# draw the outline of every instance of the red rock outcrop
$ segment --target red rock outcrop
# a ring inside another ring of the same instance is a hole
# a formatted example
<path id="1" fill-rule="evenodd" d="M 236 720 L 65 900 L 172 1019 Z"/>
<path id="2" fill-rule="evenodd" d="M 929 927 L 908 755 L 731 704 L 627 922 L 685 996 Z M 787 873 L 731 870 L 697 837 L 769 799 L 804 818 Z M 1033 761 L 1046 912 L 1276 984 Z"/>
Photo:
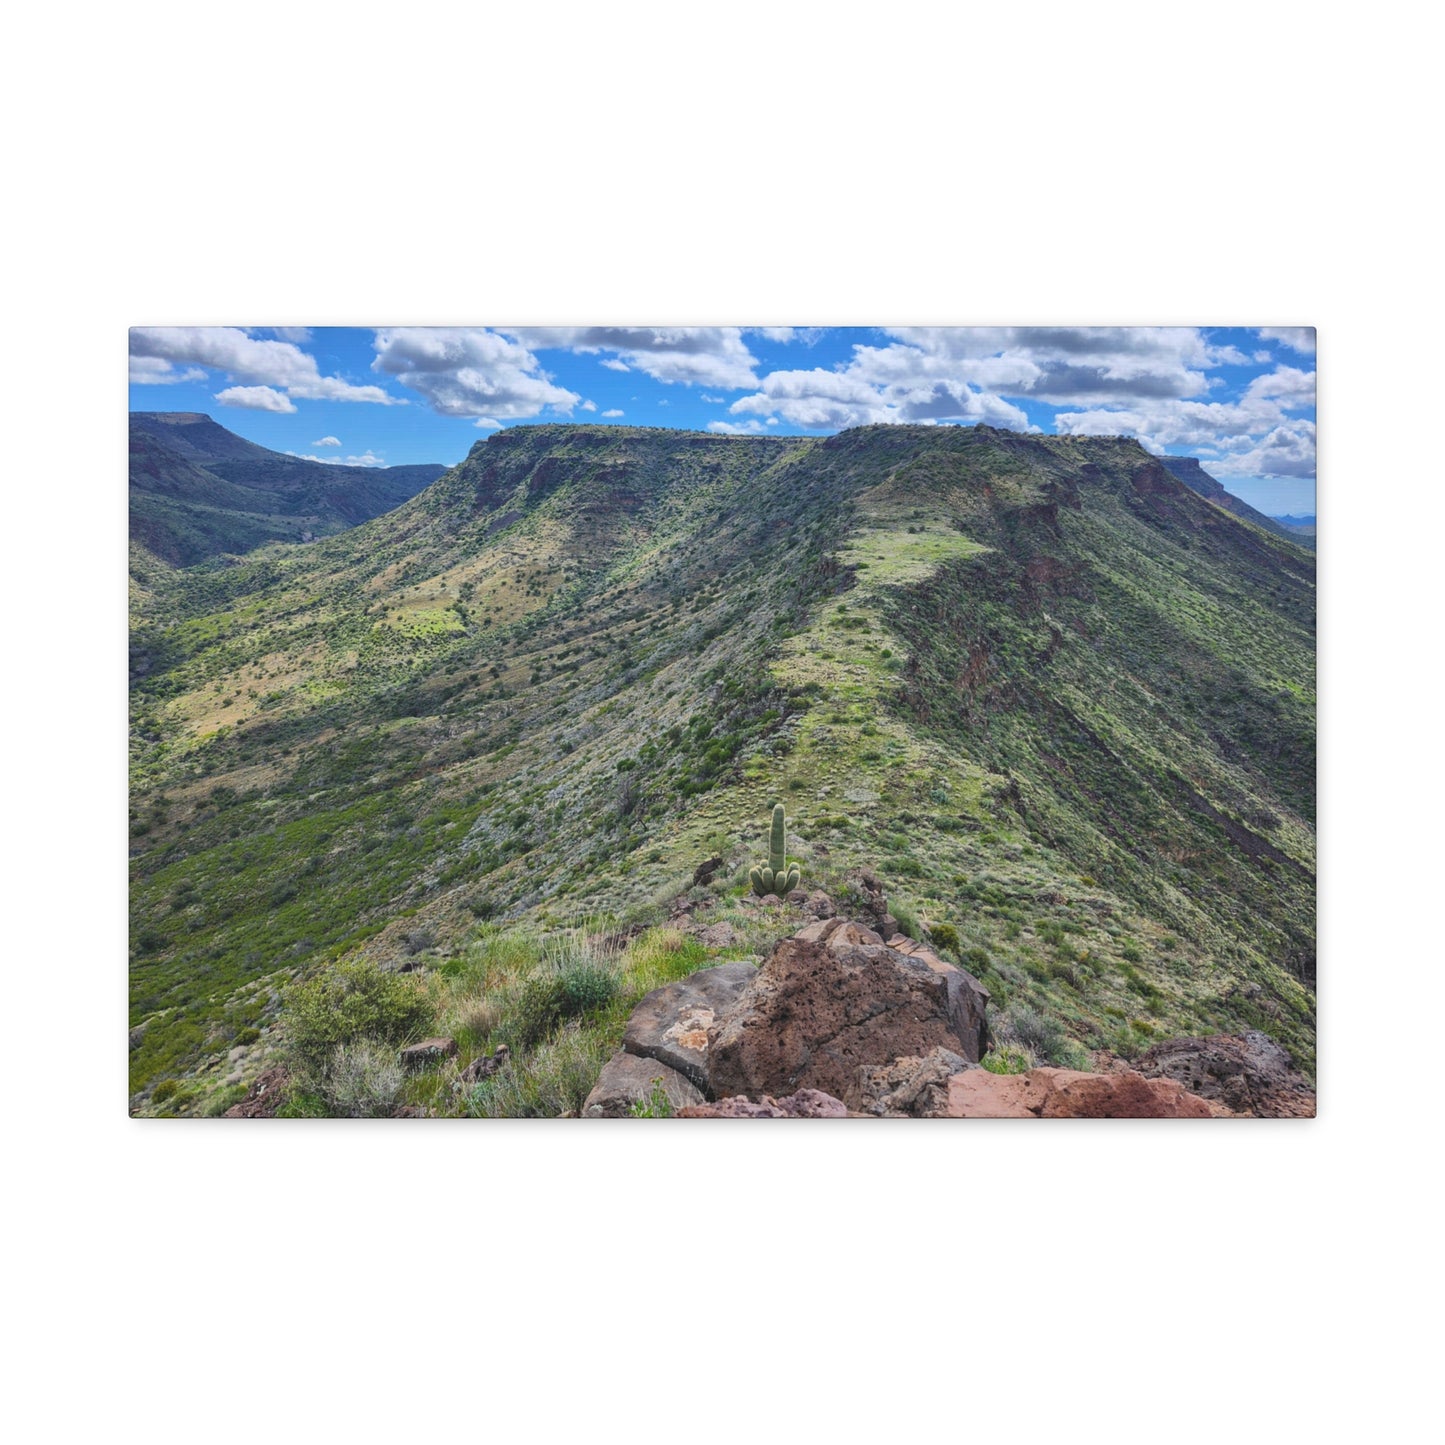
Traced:
<path id="1" fill-rule="evenodd" d="M 1188 1092 L 1175 1080 L 1163 1078 L 1149 1079 L 1129 1069 L 1100 1074 L 1053 1068 L 1038 1068 L 1019 1075 L 996 1075 L 982 1068 L 956 1074 L 949 1079 L 942 1117 L 966 1118 L 1214 1118 L 1208 1102 Z"/>

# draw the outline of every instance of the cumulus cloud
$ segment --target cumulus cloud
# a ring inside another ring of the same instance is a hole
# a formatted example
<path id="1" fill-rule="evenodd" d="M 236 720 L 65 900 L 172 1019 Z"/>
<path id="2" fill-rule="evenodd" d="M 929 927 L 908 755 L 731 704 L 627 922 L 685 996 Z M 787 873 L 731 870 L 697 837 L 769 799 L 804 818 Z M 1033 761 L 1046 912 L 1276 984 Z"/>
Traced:
<path id="1" fill-rule="evenodd" d="M 1256 444 L 1211 460 L 1207 464 L 1209 470 L 1227 476 L 1294 478 L 1313 479 L 1316 475 L 1315 425 L 1307 421 L 1296 421 L 1274 428 Z"/>
<path id="2" fill-rule="evenodd" d="M 206 380 L 206 373 L 198 368 L 191 367 L 180 370 L 163 358 L 132 355 L 129 359 L 129 380 L 131 384 L 171 384 Z"/>
<path id="3" fill-rule="evenodd" d="M 349 466 L 371 468 L 384 468 L 388 465 L 383 458 L 368 449 L 364 454 L 343 457 L 333 456 L 321 456 L 292 452 L 285 454 L 301 459 L 328 465 Z"/>
<path id="4" fill-rule="evenodd" d="M 286 394 L 267 386 L 233 386 L 214 394 L 216 401 L 222 405 L 240 408 L 260 410 L 281 413 L 295 413 L 297 409 Z"/>
<path id="5" fill-rule="evenodd" d="M 377 331 L 373 344 L 376 354 L 372 369 L 391 375 L 403 385 L 420 392 L 441 415 L 478 418 L 477 424 L 494 427 L 506 420 L 534 417 L 547 408 L 567 414 L 583 399 L 578 394 L 554 384 L 526 345 L 499 332 L 478 328 L 395 328 Z"/>
<path id="6" fill-rule="evenodd" d="M 761 391 L 735 401 L 729 410 L 735 415 L 770 413 L 807 430 L 833 430 L 874 423 L 933 423 L 943 421 L 982 422 L 1023 431 L 1033 430 L 1024 411 L 993 394 L 975 390 L 959 379 L 876 366 L 873 356 L 840 371 L 819 369 L 772 372 L 763 379 Z M 898 376 L 899 380 L 883 380 L 886 375 Z"/>
<path id="7" fill-rule="evenodd" d="M 388 405 L 399 403 L 378 386 L 355 386 L 337 377 L 321 376 L 316 360 L 293 342 L 257 338 L 236 327 L 138 327 L 130 331 L 130 352 L 133 368 L 138 360 L 147 368 L 159 361 L 171 366 L 187 364 L 222 371 L 233 380 L 276 389 L 295 399 L 351 401 Z"/>
<path id="8" fill-rule="evenodd" d="M 615 353 L 601 364 L 619 370 L 638 370 L 661 382 L 705 385 L 734 390 L 757 385 L 756 361 L 745 344 L 741 327 L 663 327 L 655 328 L 555 327 L 514 329 L 506 332 L 522 345 L 535 350 L 564 349 L 581 353 Z"/>
<path id="9" fill-rule="evenodd" d="M 612 408 L 602 411 L 601 416 L 605 418 L 617 418 L 622 417 L 625 413 L 620 409 Z"/>
<path id="10" fill-rule="evenodd" d="M 1277 399 L 1286 410 L 1294 410 L 1314 407 L 1316 397 L 1316 374 L 1282 365 L 1272 373 L 1255 377 L 1246 389 L 1246 397 L 1254 399 Z"/>
<path id="11" fill-rule="evenodd" d="M 582 402 L 579 409 L 586 412 L 596 412 L 597 408 L 596 403 L 589 399 Z"/>
<path id="12" fill-rule="evenodd" d="M 765 423 L 755 418 L 751 418 L 741 423 L 732 423 L 722 420 L 712 420 L 707 423 L 706 430 L 713 433 L 728 435 L 745 435 L 760 434 L 765 431 Z"/>
<path id="13" fill-rule="evenodd" d="M 320 439 L 313 441 L 312 445 L 317 447 L 328 446 L 340 447 L 341 443 L 340 439 L 334 436 L 329 435 Z"/>
<path id="14" fill-rule="evenodd" d="M 1260 327 L 1257 333 L 1261 340 L 1278 342 L 1303 355 L 1313 355 L 1316 350 L 1316 330 L 1312 327 Z"/>

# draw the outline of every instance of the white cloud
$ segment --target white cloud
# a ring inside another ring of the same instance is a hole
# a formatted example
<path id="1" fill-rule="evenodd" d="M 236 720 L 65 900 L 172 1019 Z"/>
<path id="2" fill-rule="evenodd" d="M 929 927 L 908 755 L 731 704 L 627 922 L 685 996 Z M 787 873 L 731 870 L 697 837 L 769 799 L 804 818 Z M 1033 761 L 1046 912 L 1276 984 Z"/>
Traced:
<path id="1" fill-rule="evenodd" d="M 725 403 L 726 397 L 702 393 L 699 399 L 705 403 L 714 404 L 720 404 Z"/>
<path id="2" fill-rule="evenodd" d="M 706 430 L 713 433 L 728 435 L 750 435 L 761 434 L 765 429 L 763 422 L 755 418 L 751 418 L 744 422 L 735 424 L 722 420 L 712 420 L 707 423 Z"/>
<path id="3" fill-rule="evenodd" d="M 735 415 L 773 413 L 794 425 L 811 430 L 832 430 L 873 423 L 930 423 L 942 421 L 983 422 L 1020 431 L 1033 430 L 1024 411 L 991 393 L 977 391 L 958 380 L 894 370 L 902 379 L 887 383 L 871 355 L 841 371 L 814 370 L 774 372 L 764 378 L 761 391 L 737 400 L 729 410 Z"/>
<path id="4" fill-rule="evenodd" d="M 504 420 L 534 417 L 546 408 L 568 414 L 583 398 L 555 384 L 526 346 L 496 331 L 478 328 L 394 328 L 377 331 L 373 344 L 377 353 L 372 369 L 395 376 L 400 383 L 421 393 L 440 415 L 479 418 L 478 425 L 497 426 Z"/>
<path id="5" fill-rule="evenodd" d="M 620 409 L 613 408 L 602 411 L 601 416 L 605 418 L 615 418 L 622 417 L 625 413 Z"/>
<path id="6" fill-rule="evenodd" d="M 523 328 L 506 332 L 522 345 L 534 349 L 563 349 L 586 354 L 605 351 L 615 353 L 619 366 L 610 357 L 601 363 L 616 370 L 637 369 L 661 382 L 705 385 L 735 390 L 757 385 L 756 361 L 745 344 L 741 327 L 663 327 L 651 328 L 557 327 L 553 328 Z"/>
<path id="7" fill-rule="evenodd" d="M 342 444 L 337 437 L 328 435 L 320 439 L 313 441 L 312 445 L 317 447 L 326 446 L 334 446 L 338 447 Z"/>
<path id="8" fill-rule="evenodd" d="M 586 412 L 596 412 L 597 408 L 596 403 L 589 399 L 582 402 L 579 409 Z"/>
<path id="9" fill-rule="evenodd" d="M 222 405 L 240 408 L 260 410 L 281 413 L 295 413 L 297 408 L 287 395 L 268 386 L 233 386 L 214 394 L 216 401 Z"/>
<path id="10" fill-rule="evenodd" d="M 396 400 L 376 386 L 354 386 L 336 377 L 321 377 L 315 359 L 290 342 L 257 339 L 236 328 L 137 328 L 131 331 L 131 351 L 134 356 L 160 358 L 170 362 L 191 362 L 226 372 L 233 377 L 281 389 L 295 398 L 358 401 L 391 404 Z"/>
<path id="11" fill-rule="evenodd" d="M 1314 327 L 1281 327 L 1275 328 L 1266 327 L 1257 329 L 1260 340 L 1279 342 L 1303 355 L 1313 355 L 1316 350 L 1316 332 Z"/>
<path id="12" fill-rule="evenodd" d="M 1254 399 L 1277 399 L 1286 410 L 1314 407 L 1316 398 L 1316 377 L 1314 372 L 1307 372 L 1286 366 L 1280 366 L 1272 373 L 1255 377 L 1246 390 L 1246 397 Z"/>
<path id="13" fill-rule="evenodd" d="M 326 457 L 287 451 L 286 455 L 301 459 L 328 465 L 349 466 L 371 468 L 384 468 L 388 465 L 383 458 L 368 449 L 364 454 L 343 457 L 331 456 Z"/>
<path id="14" fill-rule="evenodd" d="M 169 384 L 207 380 L 205 371 L 194 367 L 178 370 L 168 361 L 162 358 L 132 355 L 129 359 L 129 380 L 131 384 Z"/>
<path id="15" fill-rule="evenodd" d="M 221 371 L 233 379 L 279 389 L 295 399 L 354 401 L 387 405 L 401 402 L 377 386 L 355 386 L 337 377 L 322 376 L 314 358 L 289 341 L 257 339 L 238 327 L 138 327 L 130 331 L 130 357 L 173 364 L 190 364 Z"/>
<path id="16" fill-rule="evenodd" d="M 1274 428 L 1255 445 L 1206 463 L 1207 469 L 1225 476 L 1239 476 L 1313 479 L 1316 474 L 1315 425 L 1307 421 L 1296 421 Z"/>
<path id="17" fill-rule="evenodd" d="M 615 358 L 609 358 L 601 361 L 600 365 L 611 370 L 622 372 L 627 372 L 632 369 L 624 362 Z"/>

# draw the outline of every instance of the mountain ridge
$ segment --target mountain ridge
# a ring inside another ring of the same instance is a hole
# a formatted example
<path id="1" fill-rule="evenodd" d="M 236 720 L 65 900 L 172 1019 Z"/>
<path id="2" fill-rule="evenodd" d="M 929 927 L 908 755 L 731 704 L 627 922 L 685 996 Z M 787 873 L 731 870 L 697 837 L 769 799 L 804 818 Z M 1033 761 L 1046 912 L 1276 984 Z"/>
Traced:
<path id="1" fill-rule="evenodd" d="M 181 1073 L 226 1096 L 224 1057 L 239 1032 L 277 1029 L 284 981 L 347 957 L 394 967 L 461 957 L 481 917 L 554 932 L 587 919 L 647 917 L 710 857 L 741 868 L 775 800 L 788 799 L 805 879 L 872 867 L 905 912 L 954 927 L 1010 1019 L 1048 1018 L 1058 1045 L 1131 1057 L 1168 1033 L 1268 1028 L 1309 1067 L 1313 1057 L 1313 555 L 1198 496 L 1132 439 L 1028 436 L 989 428 L 867 427 L 824 438 L 766 438 L 561 424 L 513 428 L 480 442 L 430 487 L 386 514 L 300 549 L 269 549 L 230 568 L 164 576 L 137 615 L 133 701 L 133 1091 Z"/>
<path id="2" fill-rule="evenodd" d="M 205 413 L 130 413 L 129 510 L 133 576 L 146 583 L 157 565 L 188 566 L 248 552 L 271 541 L 309 541 L 371 519 L 416 495 L 446 470 L 440 463 L 369 469 L 314 461 L 273 451 L 231 433 Z"/>

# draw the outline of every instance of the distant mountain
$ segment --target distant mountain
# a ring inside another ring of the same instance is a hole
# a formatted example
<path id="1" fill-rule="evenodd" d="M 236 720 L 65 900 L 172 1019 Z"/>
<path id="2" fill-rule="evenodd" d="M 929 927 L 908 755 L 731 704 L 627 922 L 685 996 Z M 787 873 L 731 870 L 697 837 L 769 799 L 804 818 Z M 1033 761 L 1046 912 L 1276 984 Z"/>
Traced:
<path id="1" fill-rule="evenodd" d="M 1298 529 L 1281 525 L 1279 521 L 1260 512 L 1226 490 L 1220 482 L 1205 471 L 1196 458 L 1163 456 L 1158 458 L 1168 471 L 1193 491 L 1235 515 L 1279 536 L 1285 536 L 1303 545 L 1312 546 L 1313 528 L 1307 535 Z"/>
<path id="2" fill-rule="evenodd" d="M 233 434 L 202 413 L 136 413 L 130 416 L 130 534 L 132 542 L 162 562 L 184 567 L 224 555 L 243 554 L 269 541 L 303 541 L 339 532 L 389 511 L 423 490 L 446 470 L 437 464 L 366 468 L 320 463 L 275 452 Z"/>
<path id="3" fill-rule="evenodd" d="M 1288 515 L 1278 516 L 1273 519 L 1289 532 L 1303 537 L 1314 538 L 1316 534 L 1316 518 L 1314 514 L 1300 515 Z"/>

